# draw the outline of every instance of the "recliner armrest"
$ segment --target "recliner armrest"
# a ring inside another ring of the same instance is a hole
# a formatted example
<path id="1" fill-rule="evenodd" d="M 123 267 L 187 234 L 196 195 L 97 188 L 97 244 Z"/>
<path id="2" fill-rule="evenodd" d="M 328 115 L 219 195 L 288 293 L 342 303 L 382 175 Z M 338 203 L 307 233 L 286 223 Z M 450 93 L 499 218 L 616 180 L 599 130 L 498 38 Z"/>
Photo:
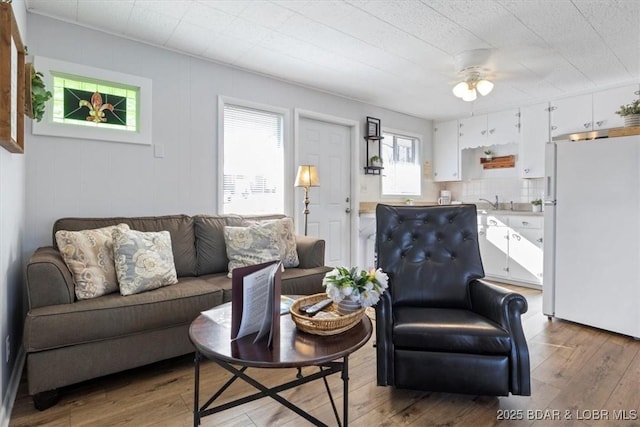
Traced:
<path id="1" fill-rule="evenodd" d="M 472 280 L 469 286 L 471 302 L 473 311 L 496 322 L 509 331 L 511 323 L 514 319 L 513 316 L 517 314 L 519 322 L 520 314 L 526 313 L 528 308 L 527 301 L 522 295 L 488 283 L 482 280 Z"/>
<path id="2" fill-rule="evenodd" d="M 528 348 L 521 321 L 521 315 L 527 312 L 528 307 L 526 299 L 520 294 L 490 284 L 481 280 L 472 280 L 469 286 L 471 302 L 473 311 L 501 325 L 509 334 L 513 342 L 511 353 L 511 359 L 518 362 L 511 364 L 511 394 L 530 395 L 530 366 Z"/>
<path id="3" fill-rule="evenodd" d="M 381 386 L 392 385 L 394 376 L 394 351 L 392 334 L 393 326 L 392 301 L 389 292 L 386 292 L 381 295 L 379 302 L 375 305 L 376 319 L 376 332 L 377 376 L 377 384 Z"/>

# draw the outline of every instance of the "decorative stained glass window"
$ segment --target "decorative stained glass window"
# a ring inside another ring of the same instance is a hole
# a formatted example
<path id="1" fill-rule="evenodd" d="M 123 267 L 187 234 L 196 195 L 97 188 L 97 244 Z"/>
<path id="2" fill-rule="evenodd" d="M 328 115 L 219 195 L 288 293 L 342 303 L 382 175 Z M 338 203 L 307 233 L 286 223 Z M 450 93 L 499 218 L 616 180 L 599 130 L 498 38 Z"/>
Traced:
<path id="1" fill-rule="evenodd" d="M 136 132 L 138 128 L 138 96 L 139 88 L 114 83 L 102 82 L 87 78 L 53 73 L 53 106 L 52 119 L 54 123 L 58 123 L 116 129 Z"/>
<path id="2" fill-rule="evenodd" d="M 32 122 L 32 133 L 36 135 L 45 135 L 86 140 L 98 140 L 148 145 L 152 145 L 152 80 L 145 77 L 127 74 L 103 68 L 99 68 L 43 57 L 37 55 L 34 59 L 34 68 L 43 73 L 44 84 L 53 93 L 53 97 L 47 101 L 43 120 Z"/>

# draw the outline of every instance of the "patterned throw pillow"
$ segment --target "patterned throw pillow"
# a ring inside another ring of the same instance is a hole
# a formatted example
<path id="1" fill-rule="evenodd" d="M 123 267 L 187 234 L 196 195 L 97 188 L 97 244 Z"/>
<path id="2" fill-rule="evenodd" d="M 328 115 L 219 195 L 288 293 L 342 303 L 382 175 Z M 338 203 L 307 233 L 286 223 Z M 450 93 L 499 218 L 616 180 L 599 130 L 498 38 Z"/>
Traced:
<path id="1" fill-rule="evenodd" d="M 90 230 L 74 231 L 58 230 L 55 235 L 57 246 L 67 266 L 72 273 L 75 285 L 75 293 L 78 300 L 90 299 L 117 291 L 118 285 L 114 264 L 112 238 L 112 231 L 116 229 L 123 231 L 129 230 L 129 226 L 124 223 L 119 225 Z"/>
<path id="2" fill-rule="evenodd" d="M 112 232 L 115 268 L 121 295 L 130 295 L 177 283 L 177 276 L 175 268 L 169 231 L 151 232 L 144 232 L 132 230 L 122 231 L 117 229 Z"/>
<path id="3" fill-rule="evenodd" d="M 224 226 L 224 233 L 227 255 L 229 259 L 228 270 L 229 270 L 228 277 L 232 278 L 232 272 L 235 268 L 247 266 L 280 259 L 280 251 L 274 227 L 263 227 L 258 223 L 246 227 Z"/>
<path id="4" fill-rule="evenodd" d="M 259 226 L 267 229 L 274 233 L 275 243 L 278 247 L 279 255 L 279 259 L 282 261 L 284 268 L 299 267 L 299 261 L 295 237 L 295 232 L 293 220 L 292 218 L 283 218 L 281 219 L 257 221 L 251 224 L 254 225 Z"/>

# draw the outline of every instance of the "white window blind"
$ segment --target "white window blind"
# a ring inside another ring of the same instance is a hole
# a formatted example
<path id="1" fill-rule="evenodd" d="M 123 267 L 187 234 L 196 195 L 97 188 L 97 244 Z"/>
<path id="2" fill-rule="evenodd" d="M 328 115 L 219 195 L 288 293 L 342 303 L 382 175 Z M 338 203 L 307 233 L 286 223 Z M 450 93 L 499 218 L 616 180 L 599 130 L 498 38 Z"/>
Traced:
<path id="1" fill-rule="evenodd" d="M 284 213 L 284 179 L 283 114 L 236 105 L 224 104 L 224 115 L 223 152 L 224 157 L 223 188 L 223 210 L 225 214 L 233 213 L 242 214 Z"/>
<path id="2" fill-rule="evenodd" d="M 382 195 L 391 195 L 416 196 L 421 194 L 421 178 L 420 163 L 418 149 L 418 138 L 383 132 L 382 149 L 383 168 L 382 179 Z"/>

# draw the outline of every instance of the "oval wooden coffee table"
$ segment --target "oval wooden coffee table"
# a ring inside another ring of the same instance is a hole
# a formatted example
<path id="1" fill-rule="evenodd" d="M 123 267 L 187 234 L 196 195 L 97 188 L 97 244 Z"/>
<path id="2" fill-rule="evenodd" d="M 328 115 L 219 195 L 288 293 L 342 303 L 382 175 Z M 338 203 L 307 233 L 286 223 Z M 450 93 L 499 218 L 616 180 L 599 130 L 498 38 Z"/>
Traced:
<path id="1" fill-rule="evenodd" d="M 321 421 L 279 395 L 278 393 L 315 380 L 323 379 L 338 425 L 348 426 L 348 356 L 364 345 L 372 336 L 372 325 L 370 319 L 365 315 L 359 323 L 351 329 L 338 335 L 325 336 L 313 335 L 297 330 L 290 314 L 280 315 L 280 331 L 274 342 L 273 348 L 268 348 L 266 342 L 253 343 L 254 334 L 235 341 L 230 341 L 231 313 L 231 303 L 226 303 L 198 316 L 192 323 L 189 330 L 190 339 L 196 349 L 195 366 L 194 411 L 194 427 L 198 426 L 202 417 L 216 413 L 268 396 L 295 412 L 317 426 L 326 426 Z M 233 375 L 204 405 L 200 406 L 199 391 L 200 361 L 203 356 L 215 362 Z M 295 379 L 276 386 L 266 387 L 245 373 L 248 368 L 299 368 Z M 256 388 L 259 392 L 215 407 L 211 407 L 215 400 L 239 377 Z M 343 381 L 343 412 L 342 423 L 325 377 L 339 372 Z M 320 371 L 309 375 L 302 375 L 301 367 L 318 366 Z"/>

